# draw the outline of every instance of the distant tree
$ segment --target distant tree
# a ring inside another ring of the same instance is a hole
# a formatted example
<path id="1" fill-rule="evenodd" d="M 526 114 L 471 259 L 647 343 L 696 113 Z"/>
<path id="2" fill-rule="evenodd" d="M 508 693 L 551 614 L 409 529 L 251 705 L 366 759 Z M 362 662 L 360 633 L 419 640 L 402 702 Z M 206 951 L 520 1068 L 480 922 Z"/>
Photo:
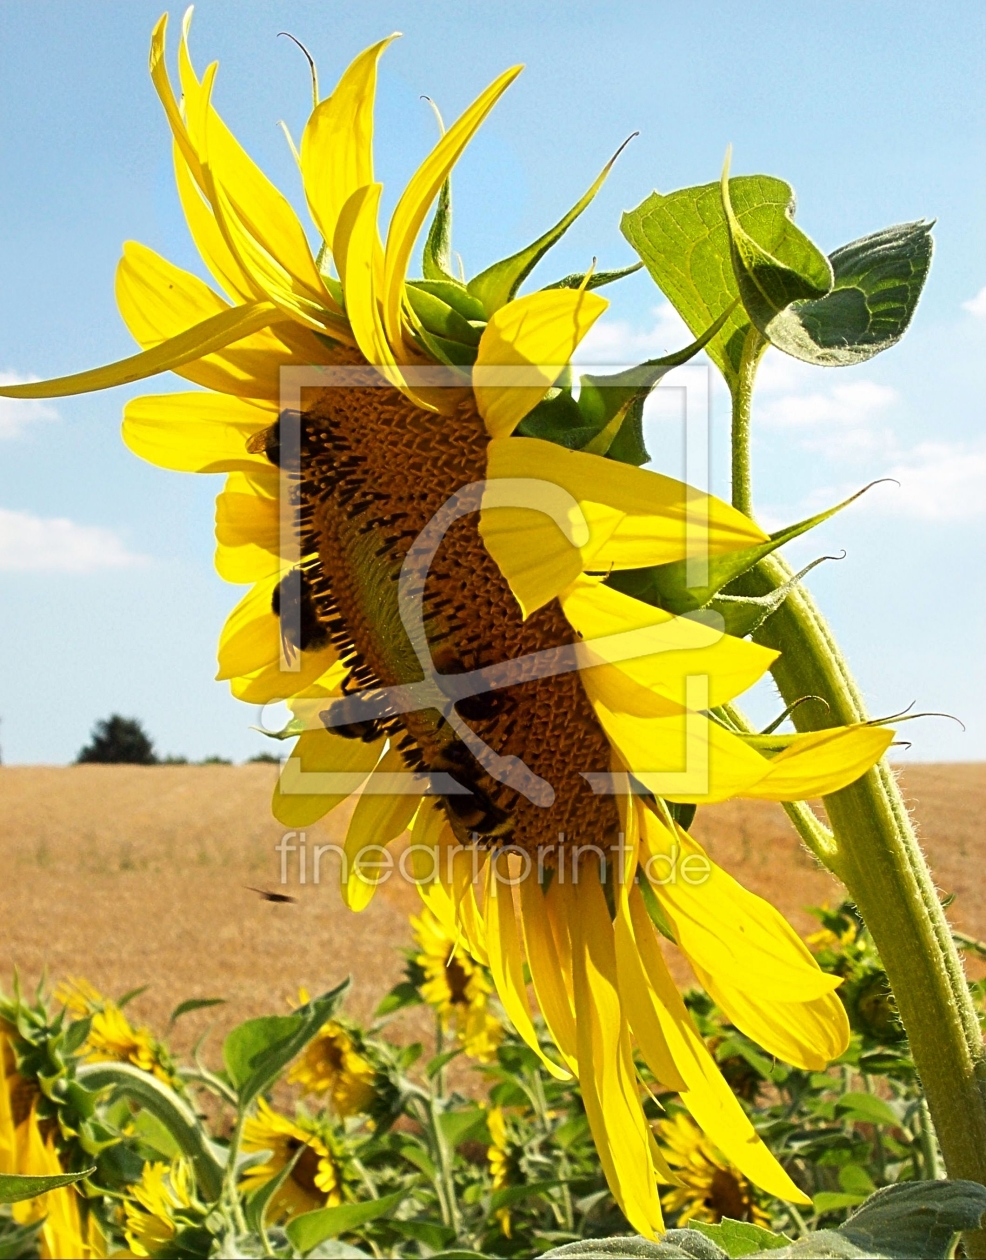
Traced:
<path id="1" fill-rule="evenodd" d="M 108 718 L 98 721 L 93 728 L 90 741 L 78 754 L 75 763 L 123 763 L 145 765 L 157 764 L 158 760 L 151 740 L 138 720 L 114 714 Z"/>
<path id="2" fill-rule="evenodd" d="M 229 765 L 233 764 L 231 760 L 218 755 L 213 755 L 204 758 L 197 764 L 204 765 Z"/>
<path id="3" fill-rule="evenodd" d="M 248 758 L 248 764 L 255 763 L 272 763 L 279 764 L 281 759 L 277 755 L 267 752 L 262 752 Z"/>

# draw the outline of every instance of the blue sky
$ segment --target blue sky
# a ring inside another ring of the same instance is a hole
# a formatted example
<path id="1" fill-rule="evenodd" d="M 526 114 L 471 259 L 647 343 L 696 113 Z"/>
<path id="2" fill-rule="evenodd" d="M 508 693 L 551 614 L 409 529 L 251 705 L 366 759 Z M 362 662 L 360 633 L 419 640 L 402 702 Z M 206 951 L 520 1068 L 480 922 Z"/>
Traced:
<path id="1" fill-rule="evenodd" d="M 756 403 L 756 500 L 772 528 L 835 501 L 878 476 L 896 477 L 789 552 L 794 563 L 846 550 L 810 578 L 878 714 L 916 705 L 957 715 L 968 727 L 932 718 L 907 727 L 914 760 L 986 758 L 982 573 L 986 477 L 986 264 L 982 246 L 984 59 L 984 8 L 958 0 L 948 5 L 576 3 L 364 3 L 358 6 L 206 0 L 196 8 L 191 47 L 198 66 L 220 59 L 216 104 L 251 153 L 297 204 L 298 176 L 277 121 L 299 134 L 311 100 L 307 68 L 297 48 L 276 33 L 289 29 L 313 51 L 325 93 L 358 50 L 396 29 L 405 33 L 382 60 L 375 150 L 387 208 L 435 137 L 426 93 L 452 118 L 508 64 L 527 64 L 461 162 L 455 178 L 455 243 L 470 274 L 532 239 L 574 202 L 625 136 L 640 130 L 596 201 L 535 276 L 546 282 L 598 259 L 603 268 L 634 260 L 618 229 L 619 215 L 648 194 L 716 178 L 727 143 L 734 144 L 734 172 L 779 174 L 798 190 L 798 221 L 826 251 L 893 222 L 934 216 L 937 250 L 925 299 L 904 343 L 876 360 L 845 372 L 809 368 L 770 352 Z M 250 712 L 213 680 L 215 635 L 238 594 L 211 570 L 212 480 L 168 473 L 137 461 L 119 441 L 119 413 L 136 388 L 46 404 L 0 404 L 0 737 L 5 762 L 63 762 L 72 759 L 96 719 L 116 710 L 141 716 L 163 752 L 243 758 L 266 747 Z M 8 0 L 0 8 L 0 285 L 0 371 L 9 377 L 59 375 L 133 352 L 113 300 L 113 272 L 124 239 L 139 239 L 184 266 L 200 271 L 173 192 L 167 129 L 145 69 L 157 3 Z M 586 353 L 591 357 L 643 357 L 680 345 L 677 322 L 649 280 L 638 274 L 611 291 L 612 307 Z M 657 405 L 649 427 L 655 466 L 678 471 L 673 418 Z M 712 484 L 727 493 L 724 399 L 717 397 Z M 771 716 L 778 706 L 766 687 L 749 702 L 755 715 Z M 172 52 L 181 14 L 172 11 Z"/>

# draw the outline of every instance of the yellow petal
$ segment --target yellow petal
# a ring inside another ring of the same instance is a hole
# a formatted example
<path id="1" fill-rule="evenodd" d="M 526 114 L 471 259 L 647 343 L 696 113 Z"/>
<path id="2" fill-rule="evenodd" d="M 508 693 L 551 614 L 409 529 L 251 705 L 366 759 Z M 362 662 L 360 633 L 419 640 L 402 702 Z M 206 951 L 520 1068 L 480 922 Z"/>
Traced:
<path id="1" fill-rule="evenodd" d="M 633 1227 L 650 1238 L 663 1229 L 647 1123 L 642 1110 L 625 1031 L 625 1019 L 620 1000 L 613 929 L 600 884 L 588 871 L 577 888 L 567 884 L 558 891 L 565 905 L 572 938 L 573 974 L 580 1085 L 593 1137 L 610 1189 Z"/>
<path id="2" fill-rule="evenodd" d="M 799 735 L 789 747 L 771 759 L 767 773 L 748 794 L 756 798 L 780 801 L 807 799 L 824 796 L 839 790 L 857 779 L 877 762 L 892 742 L 895 732 L 883 727 L 855 725 Z"/>
<path id="3" fill-rule="evenodd" d="M 674 837 L 647 808 L 641 809 L 646 871 L 678 944 L 687 957 L 722 982 L 736 988 L 756 991 L 762 998 L 786 1002 L 810 1001 L 832 992 L 839 984 L 838 978 L 823 972 L 798 935 L 770 903 L 750 892 L 709 859 L 701 845 L 679 827 Z"/>
<path id="4" fill-rule="evenodd" d="M 372 145 L 374 100 L 378 60 L 383 51 L 398 36 L 392 35 L 360 53 L 343 74 L 332 95 L 318 105 L 309 118 L 301 139 L 301 167 L 307 201 L 314 221 L 324 240 L 331 249 L 340 212 L 348 199 L 356 190 L 374 182 Z"/>
<path id="5" fill-rule="evenodd" d="M 510 885 L 498 881 L 494 855 L 490 860 L 490 873 L 485 904 L 485 918 L 490 966 L 499 997 L 516 1031 L 531 1049 L 539 1056 L 551 1075 L 560 1080 L 570 1080 L 569 1072 L 559 1067 L 544 1054 L 533 1026 L 526 987 L 523 977 L 523 960 L 515 913 L 514 901 Z M 508 862 L 500 861 L 501 879 L 508 878 Z"/>
<path id="6" fill-rule="evenodd" d="M 176 139 L 173 145 L 173 157 L 177 189 L 189 230 L 200 255 L 215 278 L 234 301 L 249 301 L 258 296 L 257 286 L 252 283 L 227 244 L 210 205 L 195 180 L 181 146 Z"/>
<path id="7" fill-rule="evenodd" d="M 584 642 L 635 631 L 634 640 L 640 639 L 639 656 L 621 659 L 622 644 L 590 643 L 593 656 L 617 663 L 612 667 L 593 670 L 594 684 L 599 697 L 611 710 L 635 712 L 640 716 L 657 715 L 656 709 L 632 707 L 641 689 L 684 703 L 686 678 L 704 674 L 709 680 L 708 704 L 718 707 L 755 684 L 780 653 L 727 635 L 699 621 L 673 615 L 597 582 L 578 581 L 560 597 L 565 616 Z"/>
<path id="8" fill-rule="evenodd" d="M 385 374 L 392 383 L 399 386 L 403 383 L 384 330 L 375 285 L 375 253 L 379 250 L 378 213 L 382 184 L 374 183 L 358 190 L 348 199 L 338 223 L 332 248 L 343 275 L 347 315 L 358 346 L 369 363 L 380 368 L 387 366 L 395 369 Z"/>
<path id="9" fill-rule="evenodd" d="M 805 1071 L 823 1071 L 831 1061 L 845 1052 L 850 1042 L 850 1028 L 845 1008 L 835 993 L 827 994 L 811 1001 L 794 1003 L 775 1002 L 756 991 L 744 991 L 714 977 L 693 963 L 696 976 L 702 986 L 731 1022 L 769 1053 Z"/>
<path id="10" fill-rule="evenodd" d="M 248 474 L 239 471 L 229 475 L 225 488 L 216 500 L 216 533 L 217 547 L 215 561 L 217 571 L 224 580 L 235 583 L 254 582 L 282 570 L 281 514 L 279 474 L 269 468 L 264 472 Z M 292 531 L 288 544 L 293 551 L 296 541 Z"/>
<path id="11" fill-rule="evenodd" d="M 170 370 L 177 370 L 194 360 L 201 359 L 267 326 L 278 317 L 277 309 L 271 302 L 259 302 L 222 311 L 149 350 L 102 367 L 50 380 L 19 385 L 0 386 L 0 396 L 16 398 L 40 398 L 69 396 L 131 383 Z"/>
<path id="12" fill-rule="evenodd" d="M 278 660 L 245 674 L 230 678 L 230 690 L 234 697 L 247 703 L 261 705 L 290 699 L 300 693 L 306 692 L 314 685 L 318 685 L 326 695 L 341 694 L 341 683 L 348 675 L 348 667 L 338 661 L 334 648 L 330 646 L 316 651 L 301 652 L 300 669 L 295 672 L 285 671 Z"/>
<path id="13" fill-rule="evenodd" d="M 488 431 L 493 438 L 508 438 L 521 420 L 536 406 L 567 364 L 579 343 L 609 304 L 605 299 L 589 290 L 556 289 L 538 292 L 516 300 L 500 308 L 490 319 L 480 341 L 473 376 L 475 399 Z"/>
<path id="14" fill-rule="evenodd" d="M 534 990 L 544 1020 L 566 1065 L 573 1073 L 577 1073 L 577 1039 L 571 996 L 565 991 L 556 950 L 540 885 L 534 877 L 522 881 L 520 886 L 521 904 L 521 921 Z"/>
<path id="15" fill-rule="evenodd" d="M 626 907 L 618 911 L 626 917 L 647 976 L 652 1001 L 676 1066 L 688 1086 L 679 1096 L 698 1124 L 724 1155 L 752 1181 L 768 1193 L 799 1204 L 807 1204 L 811 1201 L 799 1190 L 756 1133 L 749 1119 L 724 1079 L 692 1022 L 674 982 L 669 974 L 639 891 L 635 887 L 630 893 Z"/>
<path id="16" fill-rule="evenodd" d="M 124 443 L 138 456 L 158 466 L 185 472 L 271 471 L 271 464 L 263 454 L 252 454 L 246 448 L 247 441 L 257 433 L 271 426 L 277 419 L 276 408 L 210 392 L 142 396 L 131 400 L 125 405 L 122 431 Z"/>
<path id="17" fill-rule="evenodd" d="M 281 660 L 282 650 L 280 619 L 272 610 L 272 601 L 274 592 L 285 570 L 281 570 L 262 579 L 240 600 L 227 619 L 220 635 L 218 654 L 219 669 L 217 679 L 227 679 L 251 674 L 265 666 L 275 665 Z M 291 680 L 297 676 L 297 671 L 284 670 L 285 685 L 292 689 L 286 694 L 293 694 Z"/>
<path id="18" fill-rule="evenodd" d="M 384 263 L 383 320 L 387 338 L 394 354 L 402 358 L 403 337 L 401 320 L 405 277 L 410 255 L 428 209 L 461 154 L 498 99 L 523 68 L 518 66 L 505 71 L 471 104 L 441 138 L 412 177 L 395 207 L 388 233 Z"/>
<path id="19" fill-rule="evenodd" d="M 583 570 L 634 567 L 671 562 L 706 550 L 709 556 L 753 545 L 766 537 L 750 520 L 716 498 L 705 496 L 672 479 L 593 454 L 572 451 L 539 439 L 513 437 L 489 442 L 486 477 L 490 484 L 502 479 L 520 493 L 521 484 L 528 480 L 530 507 L 495 507 L 492 497 L 485 497 L 479 532 L 526 615 L 562 593 Z M 578 504 L 585 533 L 580 537 L 567 536 L 542 509 L 545 484 L 554 485 Z M 695 519 L 708 524 L 699 531 L 694 528 Z"/>
<path id="20" fill-rule="evenodd" d="M 381 739 L 368 743 L 360 739 L 347 739 L 322 729 L 304 731 L 283 767 L 272 799 L 272 811 L 275 818 L 285 826 L 299 828 L 311 825 L 355 792 L 379 760 L 385 741 Z M 344 776 L 342 783 L 335 778 L 339 775 Z"/>
<path id="21" fill-rule="evenodd" d="M 388 796 L 364 792 L 360 796 L 347 831 L 345 850 L 349 875 L 348 882 L 343 888 L 343 897 L 350 910 L 361 911 L 369 902 L 376 890 L 376 881 L 381 875 L 380 868 L 368 866 L 360 871 L 359 855 L 368 846 L 385 846 L 407 829 L 421 801 L 421 796 L 408 794 Z M 407 773 L 407 767 L 397 746 L 391 746 L 381 759 L 376 769 L 381 774 Z M 368 862 L 377 862 L 380 857 L 379 850 L 366 855 Z"/>

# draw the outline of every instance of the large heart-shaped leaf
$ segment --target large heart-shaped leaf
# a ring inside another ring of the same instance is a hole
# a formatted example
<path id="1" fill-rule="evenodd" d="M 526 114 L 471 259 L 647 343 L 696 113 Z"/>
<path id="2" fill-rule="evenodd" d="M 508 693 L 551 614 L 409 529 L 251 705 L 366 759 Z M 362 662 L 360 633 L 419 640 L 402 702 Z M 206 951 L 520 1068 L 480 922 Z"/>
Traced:
<path id="1" fill-rule="evenodd" d="M 877 1190 L 837 1231 L 868 1255 L 876 1253 L 906 1260 L 941 1260 L 949 1254 L 953 1236 L 960 1231 L 977 1229 L 986 1210 L 986 1187 L 969 1180 L 908 1182 Z"/>

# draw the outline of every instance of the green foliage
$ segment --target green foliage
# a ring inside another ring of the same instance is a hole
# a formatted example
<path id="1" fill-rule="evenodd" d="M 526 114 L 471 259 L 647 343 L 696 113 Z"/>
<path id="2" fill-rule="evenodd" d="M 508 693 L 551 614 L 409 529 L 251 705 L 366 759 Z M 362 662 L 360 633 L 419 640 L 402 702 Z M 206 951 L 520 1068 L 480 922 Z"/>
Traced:
<path id="1" fill-rule="evenodd" d="M 156 764 L 158 760 L 151 740 L 139 720 L 114 714 L 108 718 L 96 722 L 91 733 L 90 742 L 81 749 L 76 759 L 76 764 L 93 763 L 115 764 L 124 763 L 146 765 Z"/>
<path id="2" fill-rule="evenodd" d="M 971 1183 L 940 1181 L 938 1151 L 918 1081 L 874 945 L 850 905 L 816 911 L 822 929 L 808 940 L 822 968 L 837 976 L 854 1033 L 848 1052 L 825 1072 L 808 1072 L 768 1058 L 699 990 L 686 994 L 686 1004 L 728 1083 L 771 1150 L 814 1203 L 807 1220 L 783 1203 L 750 1189 L 751 1220 L 675 1219 L 657 1242 L 631 1237 L 601 1173 L 577 1082 L 550 1078 L 536 1054 L 508 1029 L 491 1062 L 472 1061 L 438 1029 L 433 1055 L 392 1039 L 400 1012 L 421 1003 L 425 974 L 409 951 L 407 977 L 378 1006 L 378 1022 L 365 1028 L 339 1013 L 345 984 L 289 1014 L 250 1020 L 234 1028 L 223 1043 L 225 1070 L 217 1075 L 200 1062 L 173 1072 L 173 1085 L 132 1062 L 85 1062 L 94 1017 L 50 1013 L 42 996 L 28 1003 L 19 994 L 0 1003 L 0 1018 L 21 1075 L 39 1094 L 38 1112 L 57 1119 L 59 1157 L 69 1182 L 85 1179 L 84 1211 L 94 1213 L 112 1248 L 126 1246 L 122 1208 L 149 1165 L 162 1163 L 190 1174 L 188 1202 L 169 1210 L 170 1237 L 157 1256 L 420 1257 L 471 1260 L 541 1255 L 586 1260 L 732 1256 L 945 1257 L 957 1231 L 974 1226 L 986 1205 L 986 1190 Z M 338 1115 L 327 1095 L 310 1097 L 285 1114 L 285 1075 L 329 1022 L 371 1070 L 371 1096 L 356 1115 Z M 249 1171 L 271 1153 L 243 1149 L 243 1125 L 264 1098 L 296 1132 L 267 1179 L 244 1190 Z M 37 1226 L 20 1226 L 0 1207 L 0 1256 L 37 1254 Z M 661 1121 L 678 1113 L 681 1103 L 640 1068 L 653 1095 L 647 1110 L 661 1142 Z M 313 1186 L 320 1150 L 327 1151 L 336 1189 L 331 1200 Z M 285 1220 L 282 1193 L 307 1194 Z M 190 999 L 176 1008 L 190 1010 L 208 999 Z M 9 1192 L 9 1178 L 0 1181 L 0 1199 Z"/>
<path id="3" fill-rule="evenodd" d="M 36 1176 L 9 1174 L 0 1174 L 0 1204 L 11 1204 L 34 1198 L 49 1191 L 73 1184 L 97 1171 L 94 1166 L 79 1172 L 53 1176 Z"/>

